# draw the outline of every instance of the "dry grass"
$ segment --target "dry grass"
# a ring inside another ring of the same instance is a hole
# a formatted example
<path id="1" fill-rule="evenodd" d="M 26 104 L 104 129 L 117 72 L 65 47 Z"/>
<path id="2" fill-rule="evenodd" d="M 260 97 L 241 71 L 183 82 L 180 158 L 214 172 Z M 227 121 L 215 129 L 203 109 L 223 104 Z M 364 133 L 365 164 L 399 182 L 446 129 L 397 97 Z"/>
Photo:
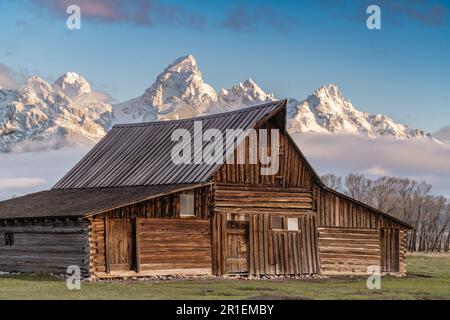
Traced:
<path id="1" fill-rule="evenodd" d="M 240 280 L 210 279 L 158 281 L 130 281 L 82 283 L 81 290 L 70 291 L 66 288 L 65 281 L 48 275 L 12 275 L 0 276 L 0 299 L 153 299 L 301 299 L 445 299 L 450 300 L 450 255 L 424 255 L 412 254 L 407 257 L 408 276 L 403 278 L 383 277 L 380 290 L 369 290 L 366 285 L 366 277 L 331 277 L 326 279 L 272 280 Z"/>

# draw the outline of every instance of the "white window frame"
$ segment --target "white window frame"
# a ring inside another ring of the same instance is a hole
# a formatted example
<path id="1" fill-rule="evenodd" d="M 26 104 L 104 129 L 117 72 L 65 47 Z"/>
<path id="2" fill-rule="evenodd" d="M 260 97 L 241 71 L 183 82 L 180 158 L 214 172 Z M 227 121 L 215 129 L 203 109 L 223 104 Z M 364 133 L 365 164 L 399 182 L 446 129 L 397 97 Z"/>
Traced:
<path id="1" fill-rule="evenodd" d="M 287 218 L 287 230 L 290 231 L 298 231 L 299 229 L 299 221 L 298 217 L 294 218 Z"/>
<path id="2" fill-rule="evenodd" d="M 194 192 L 190 192 L 192 193 L 184 193 L 180 194 L 180 217 L 195 217 L 195 196 Z"/>

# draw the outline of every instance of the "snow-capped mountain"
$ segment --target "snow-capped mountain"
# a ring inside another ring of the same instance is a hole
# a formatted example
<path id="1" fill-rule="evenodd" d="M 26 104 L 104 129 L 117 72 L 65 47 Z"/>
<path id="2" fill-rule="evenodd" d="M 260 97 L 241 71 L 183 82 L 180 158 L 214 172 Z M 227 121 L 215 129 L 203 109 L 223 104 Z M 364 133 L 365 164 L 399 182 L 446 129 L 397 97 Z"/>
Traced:
<path id="1" fill-rule="evenodd" d="M 90 85 L 84 78 L 73 72 L 69 72 L 59 78 L 51 85 L 44 80 L 35 76 L 28 79 L 18 90 L 0 89 L 0 151 L 19 151 L 52 148 L 74 144 L 93 144 L 103 136 L 111 126 L 112 118 L 112 106 L 99 100 L 97 95 L 92 91 Z"/>
<path id="2" fill-rule="evenodd" d="M 114 112 L 118 120 L 127 122 L 176 119 L 192 117 L 205 112 L 207 107 L 218 102 L 218 98 L 214 89 L 203 81 L 202 75 L 197 66 L 196 59 L 191 55 L 188 56 L 180 58 L 170 65 L 157 77 L 155 82 L 145 92 L 142 96 L 114 106 Z"/>
<path id="3" fill-rule="evenodd" d="M 331 84 L 322 87 L 316 91 L 305 100 L 299 102 L 294 99 L 290 101 L 289 110 L 289 118 L 290 130 L 293 132 L 313 132 L 328 133 L 351 134 L 360 134 L 372 137 L 383 136 L 401 139 L 423 137 L 429 137 L 424 132 L 398 123 L 386 115 L 365 113 L 356 109 L 349 100 L 344 97 L 336 85 Z"/>
<path id="4" fill-rule="evenodd" d="M 264 92 L 251 78 L 234 86 L 230 89 L 223 89 L 217 94 L 211 86 L 205 83 L 199 70 L 195 58 L 191 55 L 178 59 L 159 75 L 153 84 L 142 96 L 114 106 L 114 113 L 117 119 L 126 122 L 173 119 L 177 119 L 205 114 L 228 111 L 265 102 L 273 101 L 277 99 L 273 94 Z M 428 136 L 423 132 L 398 123 L 386 115 L 371 115 L 357 110 L 348 99 L 343 96 L 336 85 L 331 84 L 323 87 L 316 91 L 305 100 L 301 101 L 290 99 L 288 110 L 290 131 L 294 133 L 301 132 L 312 132 L 342 134 L 362 134 L 370 137 L 387 136 L 402 139 Z"/>
<path id="5" fill-rule="evenodd" d="M 119 122 L 136 122 L 160 120 L 181 119 L 200 115 L 233 110 L 243 107 L 276 100 L 272 94 L 266 94 L 253 80 L 249 79 L 234 86 L 230 89 L 223 89 L 217 94 L 213 87 L 204 82 L 202 75 L 193 56 L 189 55 L 180 58 L 170 65 L 157 77 L 155 81 L 141 96 L 113 106 L 115 119 Z"/>
<path id="6" fill-rule="evenodd" d="M 81 76 L 73 72 L 68 72 L 51 84 L 38 77 L 31 77 L 17 90 L 0 88 L 0 151 L 15 151 L 46 148 L 53 148 L 75 144 L 92 144 L 99 140 L 110 128 L 113 123 L 121 123 L 188 118 L 200 115 L 233 110 L 243 107 L 276 100 L 274 94 L 264 92 L 251 78 L 228 89 L 223 89 L 218 92 L 204 81 L 195 59 L 192 54 L 178 59 L 164 70 L 141 96 L 112 106 L 104 101 L 103 96 L 92 90 L 90 84 Z M 348 99 L 343 96 L 336 85 L 331 84 L 322 87 L 302 101 L 290 98 L 288 108 L 289 128 L 292 133 L 305 132 L 364 135 L 375 138 L 381 136 L 399 139 L 421 138 L 429 136 L 419 130 L 409 128 L 384 115 L 372 115 L 357 110 Z"/>
<path id="7" fill-rule="evenodd" d="M 432 135 L 436 138 L 446 143 L 450 144 L 450 125 L 449 125 L 442 128 Z"/>

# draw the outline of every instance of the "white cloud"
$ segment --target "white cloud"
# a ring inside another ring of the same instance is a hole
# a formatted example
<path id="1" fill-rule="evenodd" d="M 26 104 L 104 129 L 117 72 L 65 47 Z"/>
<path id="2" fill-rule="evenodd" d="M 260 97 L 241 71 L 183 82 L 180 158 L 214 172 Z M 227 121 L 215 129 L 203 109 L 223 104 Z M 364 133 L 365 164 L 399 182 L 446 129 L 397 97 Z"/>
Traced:
<path id="1" fill-rule="evenodd" d="M 373 177 L 384 175 L 388 175 L 413 178 L 419 181 L 425 181 L 432 184 L 434 192 L 450 196 L 450 145 L 445 145 L 425 140 L 407 140 L 373 139 L 360 136 L 340 135 L 328 135 L 308 133 L 294 134 L 294 139 L 308 159 L 320 174 L 330 173 L 345 175 L 352 172 L 363 173 Z"/>
<path id="2" fill-rule="evenodd" d="M 426 181 L 432 184 L 434 192 L 450 196 L 450 145 L 441 145 L 433 142 L 415 141 L 399 141 L 379 139 L 371 139 L 357 136 L 329 135 L 305 133 L 293 135 L 295 140 L 307 158 L 312 164 L 319 174 L 332 173 L 343 175 L 353 172 L 363 173 L 373 177 L 384 175 L 407 177 L 420 181 Z M 8 199 L 12 197 L 51 188 L 71 167 L 77 163 L 88 150 L 84 148 L 64 148 L 64 149 L 36 152 L 12 153 L 0 153 L 0 200 Z"/>
<path id="3" fill-rule="evenodd" d="M 77 163 L 88 150 L 85 148 L 75 148 L 71 149 L 65 148 L 64 149 L 35 152 L 13 153 L 0 153 L 0 200 L 8 199 L 14 196 L 18 196 L 51 188 L 69 170 Z"/>
<path id="4" fill-rule="evenodd" d="M 18 189 L 25 188 L 34 187 L 45 184 L 47 180 L 40 178 L 29 178 L 24 177 L 20 178 L 8 178 L 4 179 L 0 178 L 0 189 Z"/>
<path id="5" fill-rule="evenodd" d="M 388 175 L 392 175 L 392 172 L 389 170 L 381 166 L 374 166 L 372 167 L 371 167 L 362 172 L 362 173 L 373 176 L 379 176 Z"/>

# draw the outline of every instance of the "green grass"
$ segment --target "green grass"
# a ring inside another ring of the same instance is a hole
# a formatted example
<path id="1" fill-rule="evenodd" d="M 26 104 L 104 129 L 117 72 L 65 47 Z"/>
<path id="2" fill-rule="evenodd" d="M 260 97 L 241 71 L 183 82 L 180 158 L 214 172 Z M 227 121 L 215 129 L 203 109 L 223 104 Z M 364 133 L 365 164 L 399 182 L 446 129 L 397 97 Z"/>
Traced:
<path id="1" fill-rule="evenodd" d="M 0 276 L 0 299 L 265 299 L 394 299 L 450 299 L 450 255 L 411 255 L 407 257 L 408 276 L 403 278 L 383 277 L 380 290 L 369 290 L 366 286 L 366 278 L 362 277 L 352 278 L 342 278 L 287 280 L 210 280 L 189 280 L 153 281 L 146 282 L 134 281 L 82 283 L 81 290 L 67 290 L 64 280 L 47 275 L 14 275 Z"/>

